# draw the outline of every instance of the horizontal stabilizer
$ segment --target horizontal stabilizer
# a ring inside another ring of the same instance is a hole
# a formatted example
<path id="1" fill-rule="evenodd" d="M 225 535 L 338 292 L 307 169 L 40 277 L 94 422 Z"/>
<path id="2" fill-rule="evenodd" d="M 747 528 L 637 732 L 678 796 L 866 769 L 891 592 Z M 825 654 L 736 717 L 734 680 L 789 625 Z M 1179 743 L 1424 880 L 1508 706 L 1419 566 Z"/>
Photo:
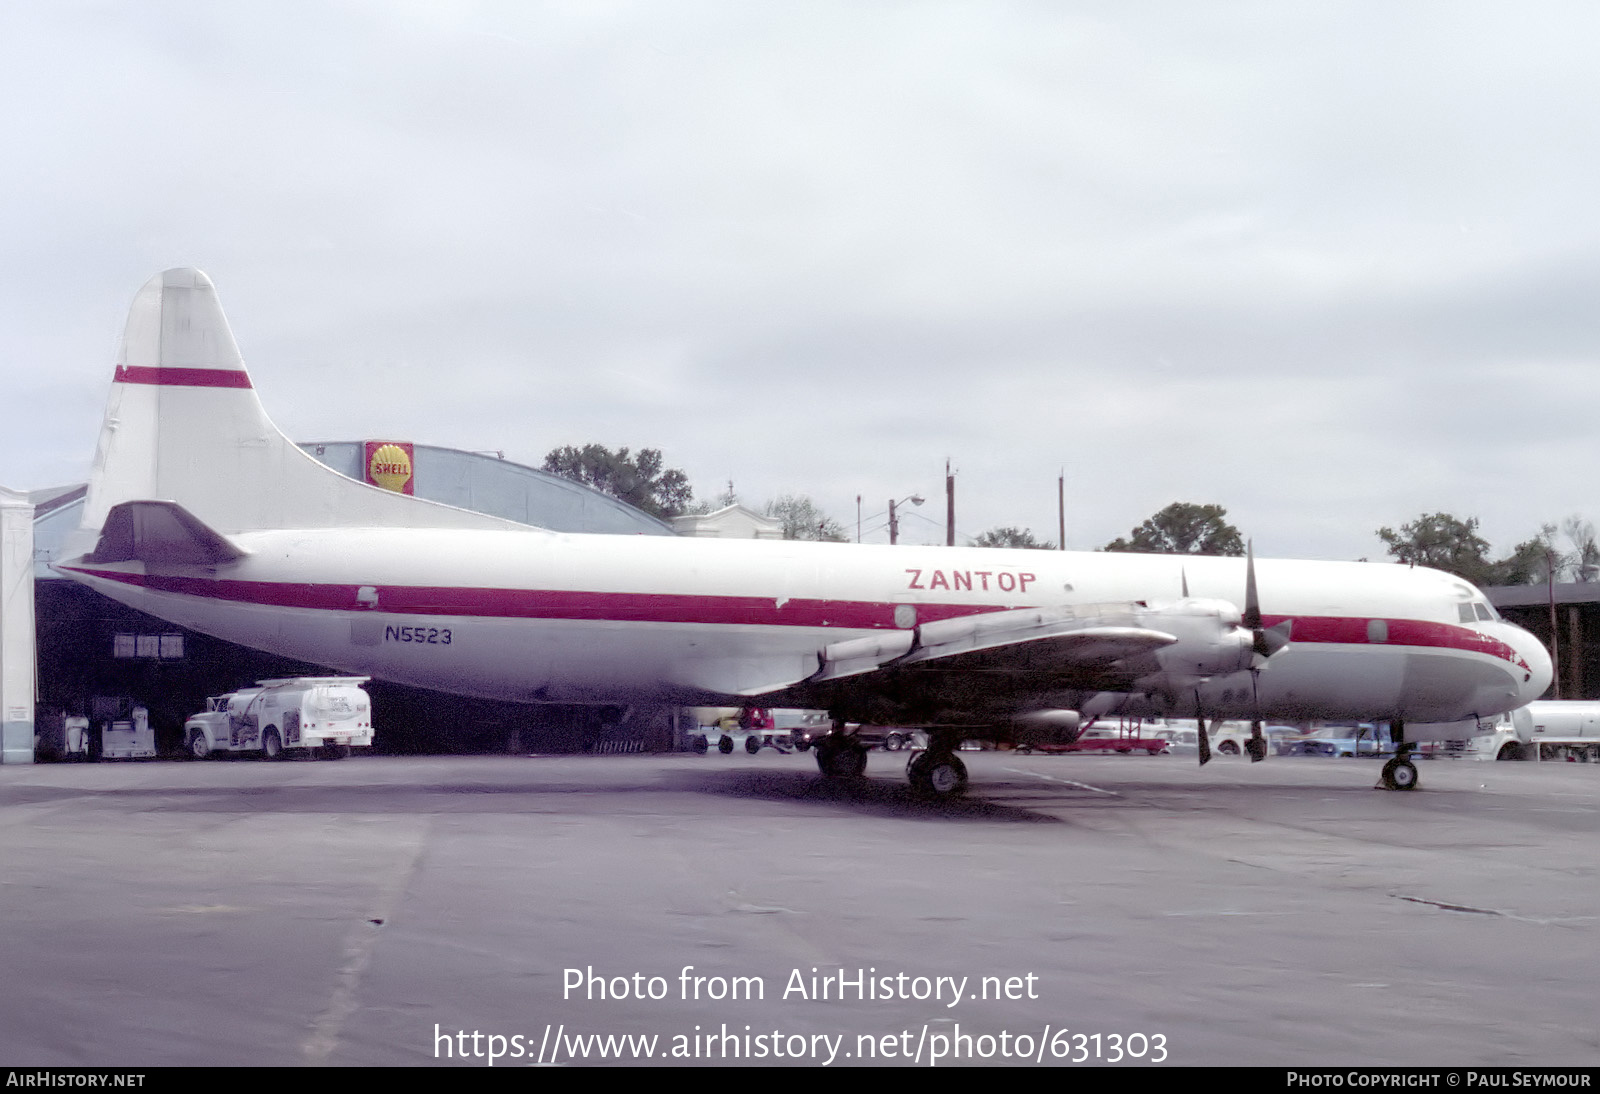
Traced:
<path id="1" fill-rule="evenodd" d="M 174 501 L 145 501 L 122 502 L 111 508 L 103 525 L 95 549 L 83 560 L 90 563 L 106 563 L 136 561 L 152 564 L 190 565 L 216 565 L 239 560 L 245 553 L 233 543 L 207 526 Z"/>

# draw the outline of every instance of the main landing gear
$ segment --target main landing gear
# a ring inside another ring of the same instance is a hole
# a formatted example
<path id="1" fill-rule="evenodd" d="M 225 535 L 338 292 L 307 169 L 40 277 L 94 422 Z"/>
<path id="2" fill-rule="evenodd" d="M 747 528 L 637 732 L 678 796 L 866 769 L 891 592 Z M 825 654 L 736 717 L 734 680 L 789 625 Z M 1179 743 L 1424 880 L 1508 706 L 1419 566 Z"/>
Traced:
<path id="1" fill-rule="evenodd" d="M 836 723 L 832 731 L 816 741 L 814 746 L 819 770 L 825 776 L 833 778 L 857 778 L 864 774 L 867 762 L 867 749 L 853 737 L 843 732 L 842 725 Z"/>
<path id="2" fill-rule="evenodd" d="M 913 789 L 922 796 L 933 798 L 947 798 L 961 795 L 967 787 L 968 777 L 966 767 L 955 753 L 960 741 L 941 734 L 930 734 L 929 749 L 915 753 L 907 763 L 907 775 Z"/>
<path id="3" fill-rule="evenodd" d="M 1391 738 L 1396 747 L 1396 755 L 1385 763 L 1381 773 L 1380 785 L 1385 789 L 1403 791 L 1414 790 L 1418 783 L 1418 770 L 1409 755 L 1414 745 L 1404 741 L 1404 722 L 1396 719 L 1391 725 Z"/>
<path id="4" fill-rule="evenodd" d="M 928 748 L 913 753 L 905 769 L 911 786 L 920 795 L 931 798 L 947 798 L 962 795 L 968 784 L 967 768 L 956 754 L 961 737 L 930 731 Z M 841 723 L 835 723 L 834 729 L 814 743 L 818 768 L 823 775 L 832 778 L 855 778 L 864 775 L 867 763 L 867 749 L 852 735 L 845 733 Z"/>

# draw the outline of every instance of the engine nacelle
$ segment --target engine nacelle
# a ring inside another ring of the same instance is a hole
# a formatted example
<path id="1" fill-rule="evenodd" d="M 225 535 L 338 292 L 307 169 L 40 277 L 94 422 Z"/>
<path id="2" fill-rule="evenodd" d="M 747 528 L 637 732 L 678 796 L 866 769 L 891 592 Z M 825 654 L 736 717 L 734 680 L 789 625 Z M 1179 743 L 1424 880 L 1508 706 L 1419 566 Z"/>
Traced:
<path id="1" fill-rule="evenodd" d="M 1241 612 L 1232 602 L 1215 599 L 1189 598 L 1159 606 L 1151 605 L 1146 625 L 1173 634 L 1179 641 L 1154 653 L 1163 671 L 1174 674 L 1208 677 L 1248 670 L 1252 667 L 1254 634 L 1241 625 Z"/>
<path id="2" fill-rule="evenodd" d="M 1013 743 L 1031 745 L 1063 744 L 1075 741 L 1081 732 L 1082 718 L 1078 711 L 1067 709 L 1051 709 L 1031 712 L 1015 716 L 1012 721 L 1011 736 Z"/>

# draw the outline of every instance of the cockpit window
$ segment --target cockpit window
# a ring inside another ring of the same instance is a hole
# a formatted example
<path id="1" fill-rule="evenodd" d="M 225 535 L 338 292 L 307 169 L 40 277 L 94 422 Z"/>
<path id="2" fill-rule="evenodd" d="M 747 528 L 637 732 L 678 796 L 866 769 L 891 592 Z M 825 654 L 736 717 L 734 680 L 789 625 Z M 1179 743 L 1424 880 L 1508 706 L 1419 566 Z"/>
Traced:
<path id="1" fill-rule="evenodd" d="M 1475 606 L 1478 619 L 1488 621 L 1498 620 L 1499 616 L 1489 604 L 1482 602 L 1478 602 Z"/>
<path id="2" fill-rule="evenodd" d="M 1467 623 L 1475 622 L 1476 618 L 1473 605 L 1469 603 L 1463 603 L 1458 605 L 1459 617 L 1460 622 Z"/>

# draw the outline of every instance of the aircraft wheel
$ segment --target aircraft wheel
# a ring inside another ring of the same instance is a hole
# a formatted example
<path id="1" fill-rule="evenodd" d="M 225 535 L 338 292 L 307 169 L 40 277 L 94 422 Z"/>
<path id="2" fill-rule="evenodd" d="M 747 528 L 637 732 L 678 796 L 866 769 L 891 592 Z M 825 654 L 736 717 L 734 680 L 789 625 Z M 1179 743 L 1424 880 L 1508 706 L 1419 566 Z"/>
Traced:
<path id="1" fill-rule="evenodd" d="M 208 757 L 211 751 L 208 736 L 202 731 L 196 731 L 190 739 L 188 751 L 191 757 L 198 760 L 202 760 Z"/>
<path id="2" fill-rule="evenodd" d="M 719 752 L 724 755 L 728 755 L 732 753 L 734 749 L 734 745 L 731 737 L 725 734 L 720 737 L 717 746 Z"/>
<path id="3" fill-rule="evenodd" d="M 825 738 L 816 744 L 818 768 L 824 776 L 835 778 L 854 778 L 862 776 L 866 770 L 867 758 L 865 750 L 848 741 L 833 741 Z"/>
<path id="4" fill-rule="evenodd" d="M 926 752 L 921 752 L 908 767 L 908 773 L 913 789 L 924 797 L 945 798 L 957 796 L 965 791 L 968 781 L 966 766 L 954 754 L 937 758 Z"/>
<path id="5" fill-rule="evenodd" d="M 262 750 L 263 758 L 270 761 L 276 761 L 283 758 L 284 752 L 279 734 L 276 729 L 269 728 L 264 734 L 262 740 Z"/>
<path id="6" fill-rule="evenodd" d="M 1412 790 L 1417 786 L 1418 774 L 1416 767 L 1409 759 L 1395 758 L 1385 763 L 1382 773 L 1383 785 L 1389 790 Z"/>
<path id="7" fill-rule="evenodd" d="M 753 735 L 748 735 L 745 741 L 745 750 L 749 755 L 757 755 L 762 747 L 760 737 Z"/>

